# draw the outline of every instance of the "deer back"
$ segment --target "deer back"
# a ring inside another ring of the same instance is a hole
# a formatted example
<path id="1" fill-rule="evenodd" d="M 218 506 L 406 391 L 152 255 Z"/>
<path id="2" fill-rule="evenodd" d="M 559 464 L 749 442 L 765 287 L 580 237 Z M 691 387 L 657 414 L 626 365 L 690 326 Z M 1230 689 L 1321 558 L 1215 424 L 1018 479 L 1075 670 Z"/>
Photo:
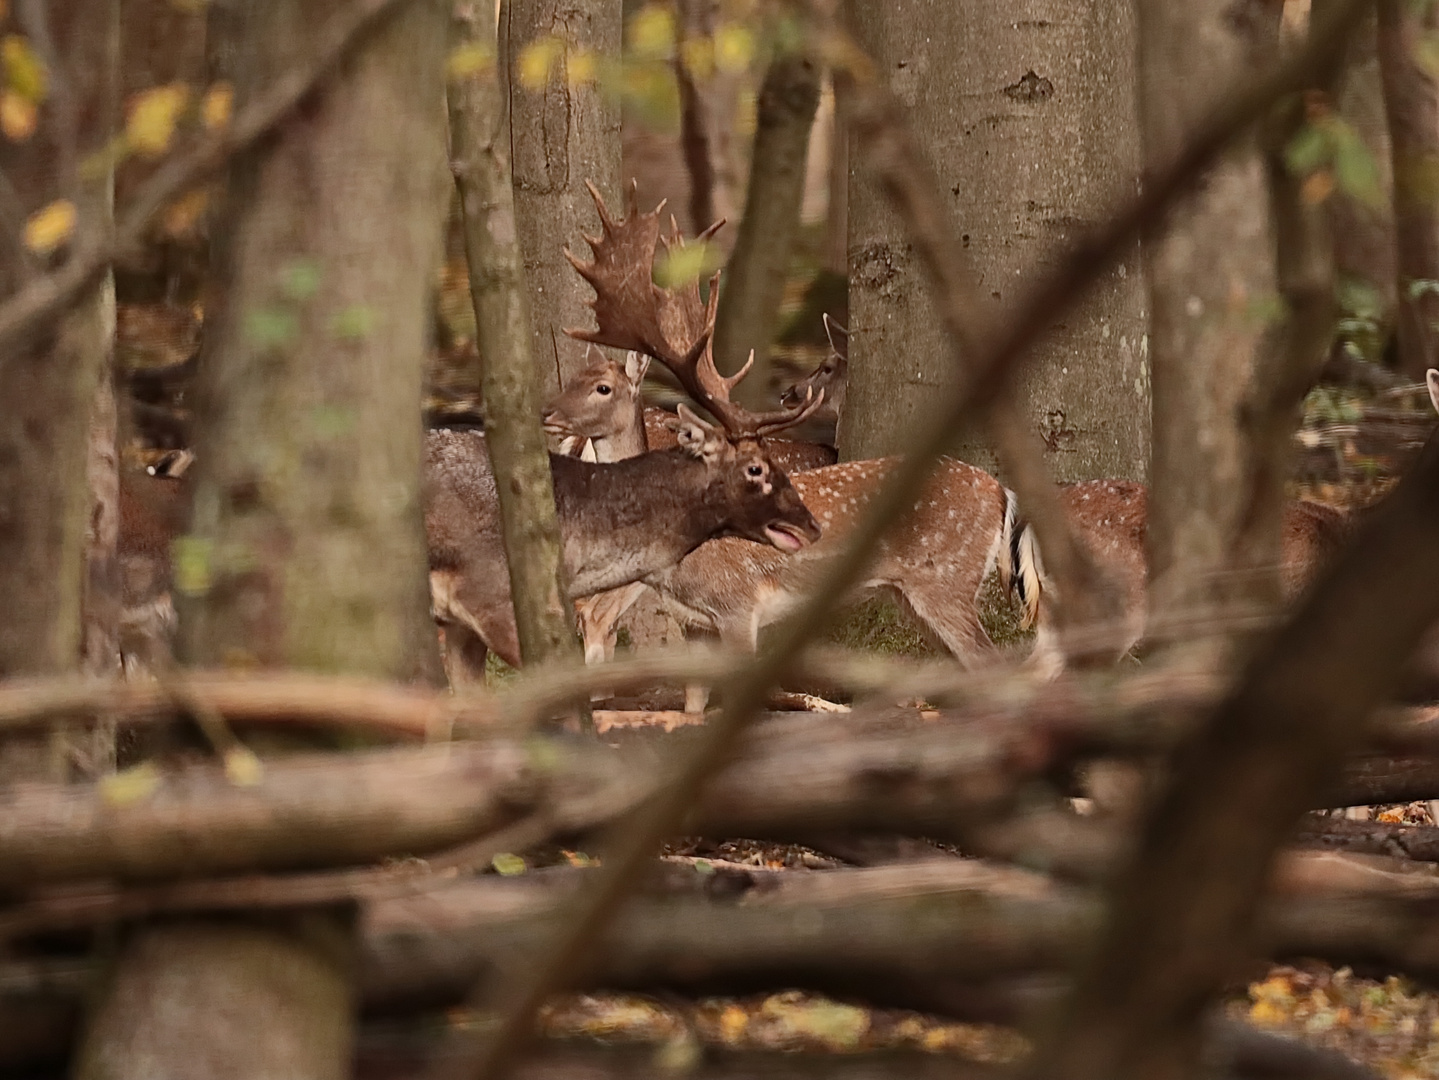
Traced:
<path id="1" fill-rule="evenodd" d="M 940 464 L 913 510 L 887 535 L 866 575 L 864 589 L 883 588 L 897 592 L 931 632 L 959 659 L 969 658 L 989 644 L 978 621 L 975 597 L 1000 548 L 1006 511 L 1007 494 L 994 478 L 973 466 L 946 460 Z M 792 556 L 739 541 L 720 540 L 707 543 L 653 581 L 677 616 L 690 624 L 717 631 L 734 644 L 754 646 L 758 629 L 789 611 L 813 582 L 820 563 L 844 545 L 866 504 L 895 463 L 895 458 L 835 465 L 792 476 L 793 485 L 825 531 L 821 543 Z"/>

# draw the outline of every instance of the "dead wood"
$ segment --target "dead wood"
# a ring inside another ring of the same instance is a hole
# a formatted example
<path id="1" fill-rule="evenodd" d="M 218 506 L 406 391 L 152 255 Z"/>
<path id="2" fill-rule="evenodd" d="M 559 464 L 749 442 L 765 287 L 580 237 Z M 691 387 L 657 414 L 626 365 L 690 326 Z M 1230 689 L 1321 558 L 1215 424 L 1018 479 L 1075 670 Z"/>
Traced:
<path id="1" fill-rule="evenodd" d="M 1439 862 L 1439 828 L 1389 823 L 1381 821 L 1355 821 L 1309 816 L 1302 821 L 1294 840 L 1300 846 L 1329 851 L 1388 856 L 1426 862 Z"/>

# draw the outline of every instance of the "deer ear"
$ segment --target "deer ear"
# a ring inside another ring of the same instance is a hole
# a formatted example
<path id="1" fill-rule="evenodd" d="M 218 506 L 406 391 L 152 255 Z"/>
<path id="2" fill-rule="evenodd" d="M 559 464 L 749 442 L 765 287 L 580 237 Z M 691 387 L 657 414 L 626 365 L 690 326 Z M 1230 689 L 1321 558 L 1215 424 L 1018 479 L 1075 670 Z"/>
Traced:
<path id="1" fill-rule="evenodd" d="M 1439 369 L 1430 368 L 1426 374 L 1426 382 L 1431 402 L 1436 411 L 1439 411 Z"/>
<path id="2" fill-rule="evenodd" d="M 823 315 L 823 322 L 827 338 L 833 351 L 838 355 L 847 359 L 848 330 L 840 325 L 826 311 Z"/>
<path id="3" fill-rule="evenodd" d="M 679 444 L 689 455 L 713 464 L 722 455 L 727 445 L 727 438 L 722 430 L 707 423 L 681 402 L 677 407 L 678 418 L 665 421 L 677 433 Z"/>
<path id="4" fill-rule="evenodd" d="M 624 368 L 626 377 L 636 388 L 642 383 L 650 362 L 650 357 L 643 353 L 631 350 L 627 353 Z"/>

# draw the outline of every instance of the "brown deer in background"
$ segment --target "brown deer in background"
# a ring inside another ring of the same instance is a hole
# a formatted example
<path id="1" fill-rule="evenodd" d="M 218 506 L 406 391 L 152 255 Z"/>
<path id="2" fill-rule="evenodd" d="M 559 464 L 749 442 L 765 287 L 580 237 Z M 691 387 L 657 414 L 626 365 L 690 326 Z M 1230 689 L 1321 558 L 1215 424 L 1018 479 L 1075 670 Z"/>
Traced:
<path id="1" fill-rule="evenodd" d="M 987 473 L 956 461 L 943 461 L 911 515 L 886 539 L 860 591 L 884 589 L 895 592 L 949 651 L 962 660 L 973 659 L 991 646 L 978 618 L 976 600 L 984 578 L 1007 547 L 1006 528 L 1012 517 L 1012 497 Z M 740 540 L 718 540 L 703 545 L 672 569 L 648 578 L 684 624 L 717 632 L 726 643 L 754 650 L 760 628 L 782 616 L 796 604 L 814 578 L 818 562 L 836 550 L 893 461 L 888 459 L 829 466 L 791 475 L 791 482 L 826 530 L 822 542 L 793 556 Z M 728 393 L 746 371 L 727 378 L 718 375 L 707 349 L 692 362 L 679 355 L 665 327 L 700 323 L 706 310 L 696 284 L 664 290 L 652 284 L 652 266 L 659 237 L 658 211 L 641 215 L 631 198 L 625 218 L 615 221 L 595 194 L 604 232 L 591 242 L 595 261 L 570 260 L 595 288 L 596 331 L 571 333 L 581 339 L 616 348 L 646 352 L 672 368 L 687 390 L 711 408 L 733 409 Z M 558 399 L 547 413 L 552 431 L 578 436 L 604 432 L 633 414 L 620 410 L 566 411 Z M 824 393 L 810 393 L 803 408 L 812 410 L 824 401 Z M 691 712 L 703 707 L 693 692 L 685 705 Z M 636 434 L 632 420 L 626 439 Z M 712 282 L 710 309 L 717 290 Z"/>

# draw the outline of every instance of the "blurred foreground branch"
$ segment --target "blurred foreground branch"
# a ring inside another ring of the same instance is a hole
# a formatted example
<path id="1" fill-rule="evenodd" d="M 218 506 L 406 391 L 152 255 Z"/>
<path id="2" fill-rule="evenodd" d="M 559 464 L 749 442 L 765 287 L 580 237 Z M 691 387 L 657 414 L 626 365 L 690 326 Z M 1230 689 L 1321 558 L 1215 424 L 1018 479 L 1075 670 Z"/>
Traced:
<path id="1" fill-rule="evenodd" d="M 113 236 L 79 236 L 72 254 L 57 270 L 32 280 L 23 290 L 0 305 L 0 367 L 10 362 L 22 343 L 75 304 L 98 283 L 113 262 L 139 243 L 152 220 L 174 200 L 221 169 L 232 157 L 255 146 L 297 108 L 306 96 L 404 5 L 407 0 L 354 0 L 316 36 L 317 47 L 305 63 L 275 79 L 270 87 L 224 129 L 203 135 L 195 146 L 165 162 L 141 188 L 125 211 L 117 216 Z"/>
<path id="2" fill-rule="evenodd" d="M 634 875 L 663 838 L 674 833 L 688 808 L 701 796 L 707 780 L 733 748 L 767 690 L 829 616 L 867 564 L 883 532 L 917 497 L 935 459 L 942 451 L 958 421 L 989 406 L 1004 394 L 1025 351 L 1142 230 L 1157 226 L 1168 207 L 1197 181 L 1235 136 L 1266 115 L 1278 98 L 1307 84 L 1316 67 L 1327 64 L 1341 46 L 1343 26 L 1351 25 L 1362 5 L 1356 2 L 1344 11 L 1348 23 L 1315 38 L 1279 68 L 1211 113 L 1169 167 L 1155 174 L 1138 198 L 1101 226 L 1085 244 L 1039 280 L 1033 292 L 968 361 L 969 376 L 916 432 L 911 448 L 870 503 L 844 552 L 825 570 L 805 605 L 777 629 L 767 648 L 744 674 L 721 688 L 727 705 L 658 796 L 630 820 L 609 851 L 597 885 L 586 893 L 509 999 L 503 1019 L 477 1050 L 473 1061 L 456 1066 L 455 1075 L 489 1077 L 497 1074 L 531 1029 L 535 1011 L 550 991 L 563 983 L 625 896 Z M 849 66 L 861 76 L 872 77 L 868 64 L 849 47 Z"/>

